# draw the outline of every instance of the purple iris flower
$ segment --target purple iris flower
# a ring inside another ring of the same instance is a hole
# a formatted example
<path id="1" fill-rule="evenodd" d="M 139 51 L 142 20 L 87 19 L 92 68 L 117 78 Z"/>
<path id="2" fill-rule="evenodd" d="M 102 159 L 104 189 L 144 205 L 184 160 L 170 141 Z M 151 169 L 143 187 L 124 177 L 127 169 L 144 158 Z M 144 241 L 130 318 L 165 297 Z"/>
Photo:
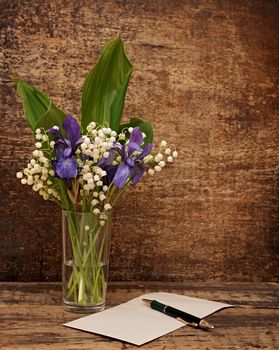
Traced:
<path id="1" fill-rule="evenodd" d="M 102 179 L 104 184 L 105 185 L 109 186 L 112 182 L 118 167 L 118 165 L 115 165 L 111 163 L 113 162 L 115 155 L 115 148 L 112 148 L 110 151 L 109 157 L 107 158 L 102 157 L 98 164 L 102 169 L 106 171 L 107 175 Z"/>
<path id="2" fill-rule="evenodd" d="M 60 131 L 55 128 L 48 129 L 48 133 L 57 137 L 54 148 L 56 153 L 56 159 L 52 161 L 52 165 L 55 171 L 55 173 L 59 178 L 64 179 L 68 181 L 72 178 L 76 178 L 78 174 L 78 165 L 76 160 L 74 156 L 74 153 L 77 148 L 83 141 L 80 132 L 80 126 L 75 118 L 68 114 L 64 120 L 62 126 L 66 134 L 67 138 L 64 138 L 60 132 Z"/>
<path id="3" fill-rule="evenodd" d="M 114 146 L 111 150 L 108 158 L 102 158 L 100 162 L 99 161 L 99 166 L 106 170 L 111 182 L 121 189 L 124 187 L 129 177 L 132 181 L 130 185 L 135 186 L 142 177 L 146 169 L 143 159 L 145 157 L 150 153 L 153 147 L 153 144 L 149 144 L 144 147 L 144 150 L 140 147 L 143 142 L 142 132 L 139 127 L 135 127 L 131 133 L 129 141 L 127 145 L 122 145 L 116 142 Z M 119 153 L 121 157 L 121 161 L 120 165 L 111 165 L 115 155 L 115 150 Z M 135 151 L 139 153 L 136 157 L 132 157 Z"/>

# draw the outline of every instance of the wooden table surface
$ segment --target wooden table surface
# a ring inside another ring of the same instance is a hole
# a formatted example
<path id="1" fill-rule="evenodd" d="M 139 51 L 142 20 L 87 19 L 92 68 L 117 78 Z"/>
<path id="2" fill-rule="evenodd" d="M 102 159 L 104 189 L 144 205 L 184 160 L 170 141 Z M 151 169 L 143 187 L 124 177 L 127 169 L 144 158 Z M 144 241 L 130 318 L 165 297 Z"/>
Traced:
<path id="1" fill-rule="evenodd" d="M 107 298 L 107 306 L 112 307 L 144 293 L 155 291 L 164 291 L 244 306 L 243 308 L 227 309 L 207 318 L 217 327 L 212 333 L 185 327 L 142 346 L 141 349 L 197 349 L 201 350 L 252 349 L 278 349 L 279 339 L 279 324 L 278 295 L 279 285 L 275 283 L 190 283 L 186 284 L 150 282 L 146 283 L 134 282 L 110 283 Z M 83 349 L 105 350 L 112 349 L 133 349 L 138 347 L 119 341 L 110 339 L 97 335 L 63 327 L 62 324 L 81 316 L 64 311 L 61 306 L 61 283 L 29 283 L 1 282 L 0 286 L 1 290 L 0 307 L 0 349 L 42 350 L 47 349 L 66 349 L 70 350 Z"/>

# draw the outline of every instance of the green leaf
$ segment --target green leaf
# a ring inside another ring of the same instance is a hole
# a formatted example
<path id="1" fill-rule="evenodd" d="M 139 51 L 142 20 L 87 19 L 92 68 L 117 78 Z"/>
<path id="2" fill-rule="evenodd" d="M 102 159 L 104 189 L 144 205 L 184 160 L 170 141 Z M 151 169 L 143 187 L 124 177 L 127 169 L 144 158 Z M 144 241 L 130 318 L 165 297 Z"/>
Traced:
<path id="1" fill-rule="evenodd" d="M 122 115 L 126 92 L 128 84 L 132 71 L 132 65 L 126 55 L 124 49 L 123 43 L 120 36 L 119 36 L 106 44 L 102 49 L 98 62 L 89 73 L 86 79 L 83 87 L 82 104 L 82 119 L 81 123 L 84 130 L 88 124 L 93 121 L 103 126 L 106 122 L 114 131 L 118 129 Z"/>
<path id="2" fill-rule="evenodd" d="M 122 132 L 123 129 L 127 129 L 130 127 L 140 127 L 141 131 L 145 133 L 146 134 L 146 138 L 144 140 L 144 145 L 151 143 L 152 143 L 153 139 L 153 130 L 151 122 L 146 122 L 138 118 L 132 118 L 129 123 L 124 124 L 120 125 L 118 129 L 118 133 Z"/>
<path id="3" fill-rule="evenodd" d="M 50 104 L 49 98 L 39 90 L 32 86 L 32 85 L 25 82 L 18 78 L 14 78 L 17 88 L 18 95 L 22 98 L 24 107 L 24 111 L 25 117 L 34 132 L 36 127 L 37 122 L 42 115 L 47 111 Z"/>
<path id="4" fill-rule="evenodd" d="M 63 135 L 64 131 L 63 133 L 62 123 L 66 116 L 66 114 L 54 105 L 52 101 L 50 101 L 49 107 L 45 113 L 40 117 L 35 126 L 35 130 L 38 128 L 42 128 L 46 130 L 46 131 L 51 128 L 55 125 L 59 127 L 60 131 Z"/>

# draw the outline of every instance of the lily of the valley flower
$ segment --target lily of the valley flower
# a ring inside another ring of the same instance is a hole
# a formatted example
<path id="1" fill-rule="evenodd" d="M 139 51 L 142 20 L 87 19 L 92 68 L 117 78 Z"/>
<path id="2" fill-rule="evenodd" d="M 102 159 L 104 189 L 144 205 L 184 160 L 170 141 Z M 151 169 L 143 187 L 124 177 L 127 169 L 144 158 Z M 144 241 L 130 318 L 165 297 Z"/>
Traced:
<path id="1" fill-rule="evenodd" d="M 54 146 L 56 155 L 56 159 L 52 160 L 52 165 L 54 169 L 56 176 L 62 179 L 66 179 L 68 181 L 72 178 L 76 178 L 78 175 L 78 166 L 74 153 L 77 147 L 82 143 L 83 139 L 80 133 L 80 127 L 76 119 L 71 116 L 72 115 L 67 115 L 65 119 L 62 124 L 64 130 L 67 137 L 68 138 L 64 138 L 56 126 L 48 130 L 48 133 L 57 137 L 58 138 L 55 142 Z"/>

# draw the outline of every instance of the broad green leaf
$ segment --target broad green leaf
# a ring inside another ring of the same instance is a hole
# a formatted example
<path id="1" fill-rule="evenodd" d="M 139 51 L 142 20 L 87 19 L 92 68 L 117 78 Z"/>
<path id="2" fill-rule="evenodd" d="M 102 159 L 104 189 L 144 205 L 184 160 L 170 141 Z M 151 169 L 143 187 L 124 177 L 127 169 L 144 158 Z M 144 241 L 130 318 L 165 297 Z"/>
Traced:
<path id="1" fill-rule="evenodd" d="M 101 125 L 106 124 L 114 130 L 118 129 L 122 115 L 126 92 L 128 84 L 132 71 L 132 65 L 126 55 L 124 49 L 123 43 L 120 36 L 119 36 L 106 44 L 102 49 L 98 62 L 89 73 L 86 79 L 83 87 L 82 104 L 82 119 L 81 123 L 84 130 L 88 124 L 93 121 Z"/>
<path id="2" fill-rule="evenodd" d="M 55 125 L 59 127 L 60 131 L 63 136 L 63 132 L 62 123 L 66 116 L 66 114 L 54 105 L 52 101 L 50 101 L 50 103 L 49 107 L 45 113 L 40 117 L 35 126 L 35 130 L 38 128 L 42 128 L 46 130 L 46 131 L 51 128 Z"/>
<path id="3" fill-rule="evenodd" d="M 144 140 L 144 145 L 151 143 L 152 143 L 153 139 L 153 130 L 151 122 L 146 122 L 138 118 L 132 118 L 129 123 L 124 124 L 120 125 L 118 129 L 118 133 L 120 133 L 123 129 L 127 129 L 126 130 L 130 127 L 140 127 L 141 131 L 145 133 L 146 134 L 146 138 Z"/>
<path id="4" fill-rule="evenodd" d="M 42 115 L 47 111 L 50 104 L 49 98 L 39 90 L 32 86 L 32 85 L 25 82 L 18 78 L 13 79 L 16 83 L 18 95 L 22 98 L 24 107 L 24 111 L 25 117 L 33 131 L 35 130 L 37 122 Z"/>

